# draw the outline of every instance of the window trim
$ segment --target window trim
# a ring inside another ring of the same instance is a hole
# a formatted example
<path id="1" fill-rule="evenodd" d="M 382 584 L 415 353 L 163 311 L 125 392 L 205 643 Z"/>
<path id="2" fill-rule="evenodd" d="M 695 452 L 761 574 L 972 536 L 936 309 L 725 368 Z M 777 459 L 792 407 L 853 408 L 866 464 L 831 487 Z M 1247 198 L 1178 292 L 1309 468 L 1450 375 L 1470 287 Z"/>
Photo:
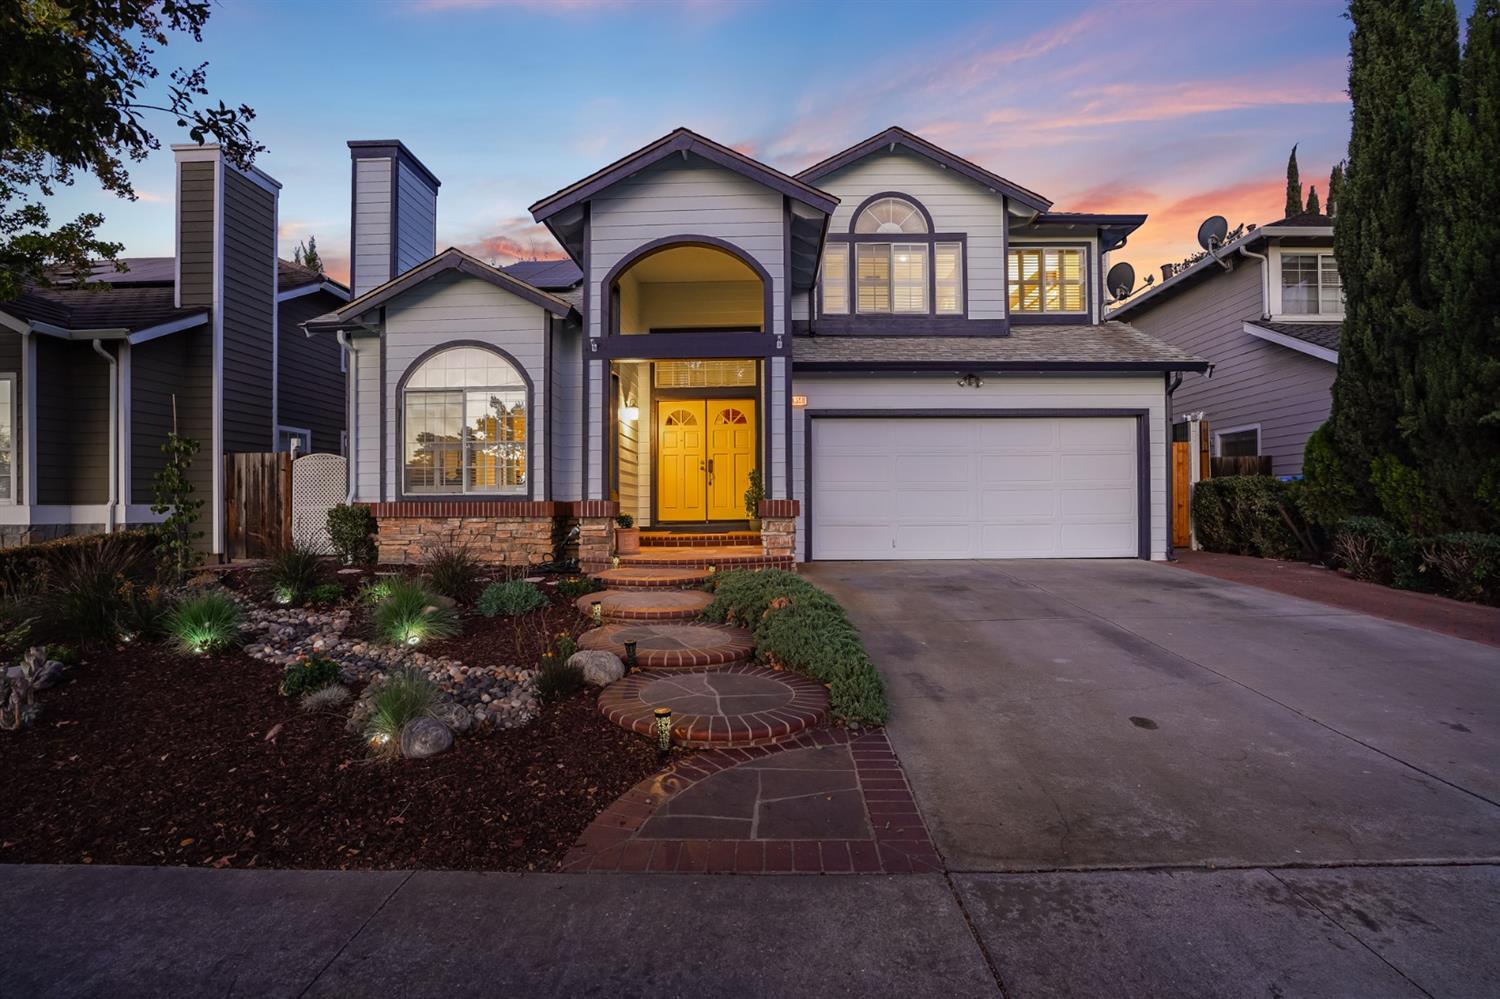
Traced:
<path id="1" fill-rule="evenodd" d="M 307 454 L 313 453 L 313 434 L 310 428 L 280 424 L 276 425 L 277 444 L 280 445 L 282 433 L 299 434 L 305 437 L 307 442 L 307 450 L 300 453 Z"/>
<path id="2" fill-rule="evenodd" d="M 536 496 L 536 427 L 535 387 L 530 372 L 517 358 L 504 348 L 490 342 L 468 339 L 457 339 L 443 342 L 425 351 L 413 360 L 402 373 L 395 390 L 396 434 L 383 441 L 383 451 L 394 459 L 396 475 L 396 498 L 401 501 L 421 501 L 451 503 L 473 503 L 512 500 L 534 500 Z M 406 386 L 411 376 L 428 360 L 437 354 L 460 347 L 471 347 L 491 352 L 509 363 L 519 375 L 525 388 L 528 419 L 525 446 L 527 469 L 527 480 L 524 492 L 512 491 L 445 493 L 407 493 L 406 488 L 406 473 L 404 457 L 406 412 L 405 401 Z"/>
<path id="3" fill-rule="evenodd" d="M 1288 256 L 1312 256 L 1317 258 L 1318 290 L 1319 305 L 1321 309 L 1322 275 L 1322 264 L 1325 257 L 1332 259 L 1337 270 L 1337 261 L 1333 248 L 1277 246 L 1274 252 L 1273 262 L 1275 280 L 1270 284 L 1275 296 L 1270 313 L 1276 320 L 1316 323 L 1320 322 L 1343 321 L 1346 309 L 1335 312 L 1286 312 L 1285 295 L 1286 286 L 1283 278 L 1284 258 Z M 1342 276 L 1340 272 L 1340 291 L 1343 287 Z"/>
<path id="4" fill-rule="evenodd" d="M 22 505 L 22 500 L 17 494 L 20 483 L 17 466 L 18 442 L 18 427 L 20 378 L 18 372 L 6 371 L 0 373 L 0 381 L 10 382 L 10 398 L 8 412 L 10 423 L 9 469 L 9 499 L 0 499 L 0 505 Z"/>
<path id="5" fill-rule="evenodd" d="M 867 328 L 865 324 L 887 324 L 895 326 L 916 321 L 933 321 L 941 323 L 965 322 L 969 317 L 968 234 L 938 231 L 925 205 L 911 195 L 897 191 L 883 191 L 869 196 L 857 206 L 846 227 L 846 232 L 827 234 L 827 245 L 847 245 L 849 260 L 846 279 L 846 311 L 839 313 L 830 313 L 823 310 L 823 284 L 820 273 L 817 285 L 818 320 L 872 334 L 879 331 Z M 858 312 L 858 268 L 856 243 L 925 244 L 927 248 L 927 267 L 925 296 L 926 310 L 909 312 Z M 896 198 L 914 205 L 927 223 L 927 233 L 857 233 L 853 231 L 859 217 L 869 205 L 887 198 Z M 939 242 L 957 244 L 960 257 L 960 310 L 956 312 L 936 312 L 936 246 Z"/>
<path id="6" fill-rule="evenodd" d="M 1215 457 L 1224 457 L 1222 450 L 1222 438 L 1226 435 L 1238 434 L 1253 431 L 1255 435 L 1256 455 L 1260 455 L 1263 442 L 1262 425 L 1258 423 L 1242 425 L 1218 429 L 1214 428 L 1214 444 L 1213 451 Z"/>
<path id="7" fill-rule="evenodd" d="M 1022 242 L 1006 241 L 1004 266 L 1006 314 L 1013 324 L 1021 325 L 1054 322 L 1075 322 L 1081 317 L 1092 319 L 1095 299 L 1093 275 L 1092 243 L 1036 240 Z M 1055 310 L 1049 311 L 1045 309 L 1045 285 L 1042 290 L 1043 309 L 1034 312 L 1012 309 L 1009 302 L 1009 256 L 1018 251 L 1036 250 L 1045 251 L 1050 249 L 1078 250 L 1082 257 L 1081 283 L 1083 294 L 1082 308 L 1078 310 Z"/>

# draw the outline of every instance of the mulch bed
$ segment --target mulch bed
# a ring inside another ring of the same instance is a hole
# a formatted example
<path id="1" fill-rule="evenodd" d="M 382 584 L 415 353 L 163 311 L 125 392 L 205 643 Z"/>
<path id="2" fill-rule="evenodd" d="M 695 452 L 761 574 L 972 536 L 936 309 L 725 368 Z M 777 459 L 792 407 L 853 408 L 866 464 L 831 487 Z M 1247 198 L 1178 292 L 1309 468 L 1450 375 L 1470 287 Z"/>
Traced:
<path id="1" fill-rule="evenodd" d="M 346 732 L 344 713 L 308 715 L 277 692 L 278 670 L 239 654 L 210 659 L 182 657 L 160 647 L 139 646 L 87 657 L 65 684 L 42 695 L 43 714 L 32 728 L 0 736 L 0 862 L 146 864 L 303 868 L 553 870 L 598 812 L 659 766 L 653 746 L 600 717 L 592 688 L 544 710 L 526 729 L 459 737 L 452 751 L 427 761 L 374 762 L 360 739 Z M 533 662 L 539 650 L 504 648 L 516 631 L 507 623 L 469 617 L 466 638 L 424 649 L 478 663 L 493 655 Z M 571 610 L 556 603 L 539 617 L 551 629 Z"/>

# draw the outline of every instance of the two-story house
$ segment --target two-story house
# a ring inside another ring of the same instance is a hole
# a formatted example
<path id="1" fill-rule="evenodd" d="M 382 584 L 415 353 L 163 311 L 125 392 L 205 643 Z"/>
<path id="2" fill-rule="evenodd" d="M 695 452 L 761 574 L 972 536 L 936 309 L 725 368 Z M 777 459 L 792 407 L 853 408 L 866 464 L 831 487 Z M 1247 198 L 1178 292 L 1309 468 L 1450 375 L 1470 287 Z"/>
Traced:
<path id="1" fill-rule="evenodd" d="M 1110 311 L 1110 318 L 1124 320 L 1160 339 L 1213 360 L 1213 378 L 1188 380 L 1174 397 L 1178 413 L 1201 411 L 1210 422 L 1213 454 L 1224 456 L 1270 455 L 1275 475 L 1300 475 L 1306 439 L 1329 415 L 1344 308 L 1342 286 L 1333 253 L 1333 218 L 1306 212 L 1253 230 Z"/>
<path id="2" fill-rule="evenodd" d="M 436 187 L 428 170 L 400 142 L 353 142 L 353 300 L 305 325 L 336 336 L 349 349 L 350 498 L 375 507 L 384 558 L 411 558 L 426 544 L 458 541 L 495 560 L 546 550 L 553 515 L 581 518 L 586 561 L 607 559 L 610 518 L 619 511 L 686 542 L 746 528 L 745 491 L 756 469 L 764 482 L 761 543 L 765 561 L 1079 556 L 1164 558 L 1167 551 L 1167 438 L 1172 389 L 1184 372 L 1206 370 L 1207 361 L 1104 317 L 1103 272 L 1143 216 L 1055 212 L 1047 198 L 895 127 L 792 176 L 683 128 L 534 203 L 532 210 L 570 257 L 497 269 L 451 248 L 433 257 Z"/>
<path id="3" fill-rule="evenodd" d="M 345 378 L 340 348 L 327 338 L 310 338 L 299 324 L 348 300 L 345 287 L 277 256 L 279 183 L 259 169 L 238 169 L 213 145 L 176 145 L 175 255 L 126 258 L 126 269 L 99 267 L 86 288 L 58 276 L 52 286 L 31 288 L 14 301 L 0 303 L 0 543 L 12 544 L 151 523 L 154 479 L 166 460 L 161 448 L 173 426 L 201 445 L 190 476 L 204 505 L 202 525 L 206 549 L 224 551 L 223 457 L 227 452 L 288 450 L 295 439 L 301 452 L 343 450 Z"/>

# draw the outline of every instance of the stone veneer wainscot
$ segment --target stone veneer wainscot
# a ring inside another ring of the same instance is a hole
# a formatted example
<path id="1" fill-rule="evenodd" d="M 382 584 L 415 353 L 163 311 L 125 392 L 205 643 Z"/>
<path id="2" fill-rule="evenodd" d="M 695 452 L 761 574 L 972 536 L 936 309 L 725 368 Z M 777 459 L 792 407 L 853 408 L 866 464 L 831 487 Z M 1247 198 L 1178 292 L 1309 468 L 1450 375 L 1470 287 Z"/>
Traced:
<path id="1" fill-rule="evenodd" d="M 378 521 L 377 539 L 380 563 L 405 564 L 421 562 L 432 549 L 447 546 L 462 547 L 483 564 L 526 565 L 546 561 L 552 549 L 552 528 L 555 517 L 576 517 L 580 528 L 579 560 L 608 560 L 612 553 L 614 522 L 618 506 L 612 502 L 492 501 L 411 500 L 367 504 Z"/>

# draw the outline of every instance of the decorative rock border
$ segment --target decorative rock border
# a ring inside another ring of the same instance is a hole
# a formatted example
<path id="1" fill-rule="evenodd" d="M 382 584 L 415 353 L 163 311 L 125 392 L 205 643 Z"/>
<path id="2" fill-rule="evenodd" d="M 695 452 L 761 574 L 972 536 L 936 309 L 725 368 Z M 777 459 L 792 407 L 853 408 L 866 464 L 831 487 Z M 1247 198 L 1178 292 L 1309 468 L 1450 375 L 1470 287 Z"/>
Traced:
<path id="1" fill-rule="evenodd" d="M 814 681 L 797 674 L 747 664 L 686 672 L 649 670 L 634 672 L 607 687 L 599 696 L 599 709 L 610 721 L 644 736 L 655 738 L 654 708 L 664 706 L 673 708 L 673 738 L 678 744 L 694 748 L 757 746 L 780 742 L 815 728 L 826 716 L 829 702 L 826 689 Z"/>
<path id="2" fill-rule="evenodd" d="M 775 747 L 717 750 L 689 755 L 630 789 L 594 820 L 563 860 L 562 869 L 569 872 L 755 873 L 881 873 L 892 874 L 942 872 L 945 866 L 931 840 L 901 768 L 882 729 L 851 735 L 847 730 L 813 730 Z M 834 745 L 848 745 L 873 839 L 648 839 L 637 835 L 653 815 L 674 797 L 721 772 L 776 753 Z"/>

